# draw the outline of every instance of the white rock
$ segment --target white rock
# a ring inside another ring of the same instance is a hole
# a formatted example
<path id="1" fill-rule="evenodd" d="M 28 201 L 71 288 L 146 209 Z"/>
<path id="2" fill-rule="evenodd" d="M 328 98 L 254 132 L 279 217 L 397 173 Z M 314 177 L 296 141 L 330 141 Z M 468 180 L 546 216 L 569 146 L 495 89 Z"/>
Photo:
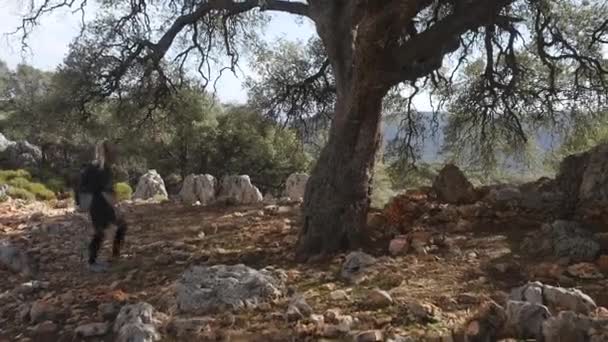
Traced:
<path id="1" fill-rule="evenodd" d="M 114 323 L 113 330 L 118 335 L 116 342 L 151 342 L 160 340 L 160 335 L 156 327 L 161 323 L 155 316 L 154 308 L 150 304 L 143 302 L 139 302 L 141 303 L 126 305 L 122 307 Z"/>
<path id="2" fill-rule="evenodd" d="M 0 153 L 5 151 L 11 146 L 17 143 L 8 139 L 1 133 L 0 134 Z"/>
<path id="3" fill-rule="evenodd" d="M 266 300 L 279 297 L 284 291 L 284 283 L 268 270 L 258 271 L 241 264 L 235 265 L 194 266 L 184 272 L 176 284 L 176 293 L 178 310 L 182 312 L 207 314 L 207 313 L 225 309 L 237 309 L 245 307 L 253 307 Z"/>
<path id="4" fill-rule="evenodd" d="M 217 181 L 213 176 L 208 174 L 198 175 L 191 174 L 186 177 L 182 185 L 179 195 L 182 202 L 189 204 L 198 203 L 201 205 L 207 205 L 212 203 L 216 199 Z"/>
<path id="5" fill-rule="evenodd" d="M 376 262 L 376 259 L 370 255 L 362 252 L 356 251 L 357 252 L 352 252 L 346 256 L 345 260 L 342 266 L 341 273 L 340 273 L 342 278 L 356 283 L 364 279 L 366 270 Z"/>
<path id="6" fill-rule="evenodd" d="M 239 176 L 227 176 L 223 177 L 219 196 L 217 200 L 231 202 L 235 204 L 248 204 L 263 203 L 263 197 L 259 189 L 252 184 L 249 175 L 241 175 Z"/>
<path id="7" fill-rule="evenodd" d="M 14 272 L 22 274 L 26 276 L 34 276 L 39 269 L 35 260 L 28 256 L 28 254 L 10 243 L 8 240 L 0 240 L 0 264 L 6 267 Z"/>
<path id="8" fill-rule="evenodd" d="M 151 199 L 158 196 L 159 197 L 168 198 L 168 194 L 166 190 L 164 182 L 161 176 L 157 172 L 156 170 L 149 170 L 147 173 L 141 176 L 138 183 L 134 194 L 133 195 L 133 199 L 136 200 L 140 199 L 145 200 Z"/>
<path id="9" fill-rule="evenodd" d="M 521 301 L 535 304 L 544 305 L 550 308 L 562 308 L 584 314 L 588 314 L 597 308 L 596 303 L 589 296 L 577 289 L 557 287 L 543 284 L 539 282 L 532 282 L 512 290 L 509 298 L 512 300 Z"/>
<path id="10" fill-rule="evenodd" d="M 287 178 L 285 188 L 285 196 L 292 200 L 299 201 L 303 200 L 304 195 L 307 182 L 309 178 L 309 175 L 304 173 L 293 173 Z"/>

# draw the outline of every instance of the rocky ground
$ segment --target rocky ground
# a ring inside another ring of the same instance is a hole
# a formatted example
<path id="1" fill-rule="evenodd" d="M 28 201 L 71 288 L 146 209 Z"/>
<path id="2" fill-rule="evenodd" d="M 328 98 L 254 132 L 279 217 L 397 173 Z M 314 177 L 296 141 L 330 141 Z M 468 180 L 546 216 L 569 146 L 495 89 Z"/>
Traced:
<path id="1" fill-rule="evenodd" d="M 533 313 L 528 316 L 556 315 L 562 308 L 583 314 L 586 319 L 603 324 L 608 304 L 608 257 L 600 255 L 608 250 L 604 235 L 582 232 L 548 222 L 545 216 L 508 207 L 500 211 L 481 201 L 466 205 L 439 204 L 422 191 L 398 197 L 385 211 L 371 214 L 369 222 L 371 240 L 365 250 L 314 264 L 296 264 L 293 252 L 300 220 L 298 206 L 202 207 L 168 203 L 124 204 L 130 227 L 122 258 L 105 274 L 90 273 L 84 266 L 84 251 L 90 234 L 86 217 L 76 213 L 63 201 L 51 207 L 41 203 L 26 204 L 15 200 L 0 204 L 0 234 L 4 248 L 2 260 L 13 263 L 0 269 L 0 341 L 323 341 L 457 341 L 465 334 L 474 335 L 487 326 L 493 304 L 506 312 L 515 310 L 507 300 L 512 289 L 532 281 L 563 287 L 560 293 L 571 293 L 567 288 L 577 288 L 592 298 L 577 293 L 560 303 L 542 297 L 538 306 L 550 308 L 551 313 Z M 560 246 L 561 233 L 568 235 L 575 245 Z M 110 256 L 109 238 L 102 257 Z M 511 295 L 519 304 L 530 300 Z M 584 338 L 603 332 L 597 327 Z M 538 283 L 540 294 L 551 292 Z"/>
<path id="2" fill-rule="evenodd" d="M 339 256 L 330 262 L 303 265 L 292 262 L 299 221 L 297 206 L 245 207 L 200 207 L 175 204 L 129 204 L 124 207 L 131 228 L 122 258 L 106 274 L 92 274 L 85 269 L 83 255 L 89 233 L 86 218 L 70 209 L 52 208 L 40 203 L 28 204 L 12 201 L 0 205 L 0 231 L 2 238 L 18 251 L 28 251 L 28 256 L 38 263 L 15 262 L 19 274 L 6 268 L 0 271 L 0 304 L 0 340 L 13 341 L 118 341 L 125 308 L 148 311 L 135 320 L 150 325 L 146 341 L 178 341 L 223 340 L 238 341 L 347 340 L 376 341 L 407 336 L 414 341 L 453 341 L 452 331 L 466 326 L 476 310 L 489 302 L 504 304 L 510 289 L 537 280 L 549 284 L 578 288 L 592 297 L 599 308 L 591 308 L 586 314 L 601 318 L 608 303 L 605 256 L 593 261 L 575 262 L 566 257 L 540 258 L 526 252 L 524 242 L 540 230 L 543 223 L 539 218 L 512 211 L 505 211 L 485 217 L 468 206 L 452 206 L 417 202 L 412 194 L 407 202 L 436 206 L 433 217 L 455 224 L 414 227 L 403 235 L 388 234 L 387 214 L 370 214 L 370 228 L 376 237 L 365 252 Z M 204 298 L 184 290 L 186 270 L 210 281 L 206 286 L 230 276 L 252 286 Z M 267 269 L 276 286 L 260 283 L 265 281 L 261 275 L 242 276 L 243 269 L 219 269 L 219 277 L 208 269 L 198 272 L 193 266 L 231 265 L 244 264 L 254 270 Z M 217 303 L 217 298 L 239 295 L 253 288 L 260 289 L 251 301 Z M 107 243 L 104 256 L 109 255 L 110 247 Z"/>

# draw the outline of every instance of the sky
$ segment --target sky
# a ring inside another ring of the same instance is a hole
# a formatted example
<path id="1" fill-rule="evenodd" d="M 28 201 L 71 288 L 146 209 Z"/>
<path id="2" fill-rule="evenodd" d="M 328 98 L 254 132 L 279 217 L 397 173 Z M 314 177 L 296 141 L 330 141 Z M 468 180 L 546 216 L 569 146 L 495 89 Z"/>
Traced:
<path id="1" fill-rule="evenodd" d="M 68 51 L 69 44 L 79 32 L 80 26 L 80 14 L 73 14 L 69 9 L 61 9 L 47 15 L 40 21 L 40 25 L 35 28 L 28 41 L 28 50 L 23 52 L 19 34 L 11 35 L 21 22 L 22 13 L 27 10 L 26 5 L 27 1 L 11 0 L 0 0 L 0 59 L 8 64 L 9 68 L 14 69 L 19 63 L 25 63 L 43 70 L 52 71 L 61 63 Z M 282 37 L 292 40 L 300 40 L 304 42 L 316 34 L 313 24 L 309 21 L 297 21 L 295 16 L 288 14 L 273 12 L 271 21 L 266 30 L 267 34 L 266 39 L 272 41 Z M 217 84 L 217 94 L 222 102 L 244 103 L 247 99 L 247 95 L 242 85 L 246 75 L 253 75 L 248 66 L 248 60 L 240 62 L 240 68 L 235 75 L 231 73 L 225 73 Z M 426 96 L 419 96 L 415 103 L 418 110 L 432 110 Z M 96 10 L 90 8 L 86 15 L 86 19 L 93 19 Z"/>
<path id="2" fill-rule="evenodd" d="M 34 29 L 33 33 L 28 41 L 29 49 L 23 53 L 19 35 L 7 35 L 16 29 L 20 23 L 21 15 L 26 8 L 23 4 L 28 2 L 15 0 L 0 0 L 0 59 L 7 63 L 10 69 L 21 63 L 26 63 L 40 69 L 52 71 L 60 64 L 67 53 L 69 44 L 79 32 L 80 15 L 67 10 L 59 10 L 44 17 L 39 26 Z M 306 41 L 315 33 L 313 25 L 309 22 L 297 23 L 293 15 L 278 13 L 272 13 L 272 20 L 267 28 L 267 39 L 271 41 L 283 36 L 291 40 L 298 40 Z M 224 73 L 217 85 L 218 96 L 222 101 L 243 103 L 248 98 L 241 84 L 245 76 L 251 73 L 247 65 L 248 61 L 240 62 L 240 69 L 235 77 L 232 73 Z M 86 18 L 94 18 L 94 10 L 88 13 Z"/>

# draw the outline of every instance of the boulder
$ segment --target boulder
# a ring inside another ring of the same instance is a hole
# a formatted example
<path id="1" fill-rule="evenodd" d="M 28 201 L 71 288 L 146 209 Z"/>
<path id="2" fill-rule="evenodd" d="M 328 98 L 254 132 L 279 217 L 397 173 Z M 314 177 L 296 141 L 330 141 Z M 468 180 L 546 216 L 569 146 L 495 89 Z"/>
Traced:
<path id="1" fill-rule="evenodd" d="M 557 287 L 543 284 L 539 282 L 531 282 L 527 284 L 512 290 L 509 298 L 510 300 L 521 301 L 535 304 L 544 305 L 551 309 L 562 309 L 576 312 L 584 314 L 588 314 L 597 308 L 596 304 L 589 296 L 577 289 Z"/>
<path id="2" fill-rule="evenodd" d="M 473 186 L 468 180 L 462 171 L 456 166 L 452 164 L 447 164 L 438 174 L 433 183 L 433 189 L 437 195 L 438 200 L 448 203 L 455 204 L 466 204 L 475 202 L 477 198 L 477 195 Z"/>
<path id="3" fill-rule="evenodd" d="M 556 180 L 557 185 L 565 195 L 565 207 L 569 212 L 573 212 L 585 215 L 588 212 L 599 211 L 605 213 L 608 206 L 608 169 L 608 144 L 601 144 L 588 151 L 568 156 L 562 161 Z"/>
<path id="4" fill-rule="evenodd" d="M 304 173 L 293 173 L 287 178 L 285 188 L 285 196 L 292 200 L 299 201 L 303 200 L 306 186 L 307 182 L 309 178 L 309 175 Z"/>
<path id="5" fill-rule="evenodd" d="M 505 329 L 510 332 L 509 336 L 515 337 L 519 339 L 537 339 L 542 337 L 542 330 L 543 324 L 547 319 L 551 317 L 551 313 L 547 307 L 540 304 L 511 300 L 507 302 L 506 311 L 507 316 L 506 327 Z"/>
<path id="6" fill-rule="evenodd" d="M 578 191 L 578 205 L 579 209 L 583 209 L 596 207 L 605 208 L 608 206 L 608 144 L 602 144 L 591 150 L 584 170 Z"/>
<path id="7" fill-rule="evenodd" d="M 40 148 L 26 141 L 19 141 L 13 143 L 5 144 L 6 148 L 2 153 L 7 167 L 16 169 L 23 168 L 29 168 L 36 167 L 42 160 L 42 152 Z"/>
<path id="8" fill-rule="evenodd" d="M 598 255 L 600 251 L 600 244 L 594 237 L 592 233 L 582 228 L 578 223 L 571 221 L 558 220 L 550 224 L 544 224 L 541 230 L 541 235 L 550 240 L 553 252 L 556 257 L 566 257 L 575 262 L 588 261 L 593 261 Z"/>
<path id="9" fill-rule="evenodd" d="M 240 264 L 229 266 L 225 265 L 203 266 L 194 266 L 185 271 L 181 276 L 176 285 L 177 307 L 181 312 L 206 314 L 221 311 L 225 309 L 240 309 L 246 307 L 254 307 L 262 302 L 282 296 L 286 290 L 283 280 L 277 277 L 270 269 L 256 270 Z"/>
<path id="10" fill-rule="evenodd" d="M 164 182 L 161 176 L 157 172 L 156 170 L 149 170 L 148 172 L 141 176 L 139 180 L 135 191 L 133 195 L 133 199 L 137 199 L 146 200 L 156 197 L 168 198 L 168 194 L 166 190 Z"/>
<path id="11" fill-rule="evenodd" d="M 2 153 L 6 151 L 9 147 L 10 146 L 15 144 L 15 142 L 8 139 L 1 133 L 0 134 L 0 153 Z"/>
<path id="12" fill-rule="evenodd" d="M 234 176 L 227 176 L 223 177 L 218 198 L 219 201 L 229 202 L 235 204 L 248 204 L 263 203 L 263 197 L 259 189 L 252 184 L 249 175 L 242 175 L 238 176 L 232 175 Z"/>
<path id="13" fill-rule="evenodd" d="M 181 201 L 188 204 L 192 204 L 198 201 L 202 205 L 206 205 L 210 204 L 215 200 L 216 196 L 217 180 L 210 174 L 198 175 L 191 174 L 186 177 L 183 183 L 181 190 L 179 194 Z"/>
<path id="14" fill-rule="evenodd" d="M 126 305 L 122 307 L 114 323 L 113 330 L 117 337 L 115 340 L 118 342 L 129 342 L 133 341 L 142 342 L 151 342 L 160 340 L 161 337 L 157 329 L 161 322 L 155 315 L 155 311 L 151 304 L 144 302 Z"/>
<path id="15" fill-rule="evenodd" d="M 38 268 L 36 261 L 25 252 L 13 245 L 7 240 L 0 240 L 0 266 L 4 266 L 14 272 L 22 274 L 29 277 L 35 276 L 37 274 Z"/>
<path id="16" fill-rule="evenodd" d="M 375 258 L 367 254 L 362 252 L 357 251 L 351 253 L 347 255 L 342 266 L 341 272 L 340 274 L 343 279 L 356 283 L 362 281 L 368 268 L 374 264 L 375 264 L 376 260 Z"/>
<path id="17" fill-rule="evenodd" d="M 544 341 L 574 342 L 585 341 L 589 341 L 589 332 L 593 327 L 593 322 L 589 317 L 570 311 L 564 311 L 555 316 L 545 321 L 542 328 Z"/>

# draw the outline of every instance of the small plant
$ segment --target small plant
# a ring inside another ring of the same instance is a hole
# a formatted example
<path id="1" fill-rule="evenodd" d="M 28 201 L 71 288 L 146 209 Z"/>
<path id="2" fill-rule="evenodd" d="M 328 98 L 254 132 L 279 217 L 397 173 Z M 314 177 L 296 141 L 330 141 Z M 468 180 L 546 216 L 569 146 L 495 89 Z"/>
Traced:
<path id="1" fill-rule="evenodd" d="M 114 189 L 118 201 L 130 200 L 132 196 L 133 191 L 129 184 L 125 182 L 120 182 L 115 184 L 114 185 Z"/>

